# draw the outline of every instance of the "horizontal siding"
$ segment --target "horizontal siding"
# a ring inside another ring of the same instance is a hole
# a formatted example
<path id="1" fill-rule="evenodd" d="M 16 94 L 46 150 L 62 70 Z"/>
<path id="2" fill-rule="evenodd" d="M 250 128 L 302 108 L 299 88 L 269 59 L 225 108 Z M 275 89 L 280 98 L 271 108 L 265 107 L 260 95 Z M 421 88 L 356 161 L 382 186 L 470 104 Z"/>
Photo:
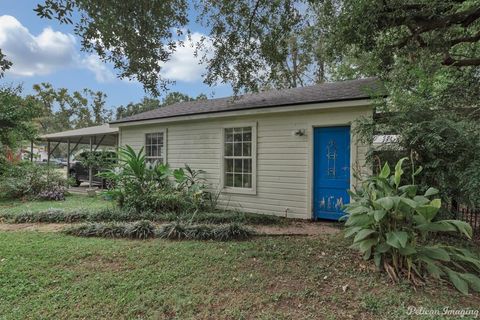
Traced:
<path id="1" fill-rule="evenodd" d="M 162 130 L 167 131 L 167 160 L 173 168 L 182 167 L 186 163 L 195 169 L 201 169 L 206 171 L 204 176 L 212 190 L 218 190 L 221 176 L 222 128 L 226 126 L 243 125 L 252 121 L 257 121 L 257 189 L 255 194 L 222 193 L 219 199 L 219 206 L 224 208 L 244 210 L 244 211 L 307 219 L 311 217 L 310 206 L 311 181 L 310 176 L 311 138 L 313 126 L 339 125 L 351 123 L 357 118 L 371 113 L 368 108 L 362 109 L 337 110 L 282 114 L 275 114 L 240 117 L 234 119 L 221 121 L 209 120 L 123 127 L 120 128 L 121 145 L 129 145 L 138 150 L 143 147 L 146 133 Z M 352 139 L 352 166 L 364 166 L 367 146 L 357 145 Z M 307 135 L 299 137 L 291 134 L 298 129 L 307 129 Z"/>

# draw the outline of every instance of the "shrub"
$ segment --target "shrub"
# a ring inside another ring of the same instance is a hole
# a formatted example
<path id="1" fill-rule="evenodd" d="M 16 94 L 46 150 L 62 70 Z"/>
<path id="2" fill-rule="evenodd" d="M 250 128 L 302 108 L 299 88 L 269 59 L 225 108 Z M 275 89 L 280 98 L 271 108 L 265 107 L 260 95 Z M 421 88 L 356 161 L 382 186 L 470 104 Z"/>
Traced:
<path id="1" fill-rule="evenodd" d="M 175 240 L 179 240 L 186 239 L 187 237 L 187 229 L 185 225 L 181 223 L 175 222 L 177 223 L 173 223 L 165 225 L 164 225 L 156 232 L 156 236 L 160 238 Z"/>
<path id="2" fill-rule="evenodd" d="M 213 238 L 220 241 L 242 240 L 246 240 L 254 235 L 254 231 L 240 224 L 236 223 L 231 223 L 233 224 L 223 225 L 218 227 L 213 230 Z"/>
<path id="3" fill-rule="evenodd" d="M 72 227 L 65 230 L 64 232 L 69 235 L 88 237 L 122 238 L 141 239 L 151 238 L 155 236 L 155 227 L 150 221 L 140 221 L 132 224 L 118 223 L 90 223 Z"/>
<path id="4" fill-rule="evenodd" d="M 386 271 L 391 279 L 396 282 L 403 276 L 410 280 L 415 285 L 421 284 L 427 276 L 439 279 L 446 278 L 460 291 L 466 295 L 469 287 L 480 292 L 480 279 L 477 275 L 480 271 L 480 261 L 477 256 L 467 250 L 434 242 L 439 238 L 430 237 L 432 233 L 459 233 L 471 239 L 472 229 L 468 223 L 456 220 L 441 220 L 435 219 L 441 207 L 441 200 L 433 197 L 438 194 L 438 190 L 431 188 L 419 195 L 419 188 L 415 183 L 415 177 L 421 170 L 412 170 L 412 184 L 400 185 L 403 174 L 402 164 L 406 158 L 402 158 L 396 165 L 395 170 L 392 174 L 387 162 L 378 176 L 374 176 L 365 180 L 359 190 L 350 194 L 355 201 L 346 207 L 347 216 L 345 237 L 354 237 L 352 246 L 362 252 L 365 259 L 373 259 L 378 269 Z"/>
<path id="5" fill-rule="evenodd" d="M 181 240 L 185 239 L 192 240 L 214 240 L 221 241 L 244 240 L 250 238 L 255 234 L 254 231 L 239 224 L 235 223 L 219 226 L 197 225 L 189 225 L 176 222 L 177 223 L 168 224 L 161 227 L 157 233 L 157 237 L 166 239 L 177 240 Z"/>
<path id="6" fill-rule="evenodd" d="M 59 172 L 48 166 L 33 164 L 27 161 L 16 164 L 10 164 L 2 166 L 2 174 L 0 177 L 0 198 L 13 199 L 26 198 L 36 198 L 52 200 L 64 200 L 65 188 L 67 184 L 67 179 Z"/>
<path id="7" fill-rule="evenodd" d="M 151 238 L 155 236 L 155 227 L 150 221 L 142 220 L 144 221 L 139 221 L 127 226 L 124 232 L 124 236 L 134 239 L 144 239 Z"/>
<path id="8" fill-rule="evenodd" d="M 199 176 L 204 171 L 198 170 L 194 170 L 186 165 L 185 169 L 177 169 L 172 171 L 168 165 L 157 163 L 147 163 L 142 149 L 137 153 L 129 145 L 119 149 L 119 167 L 111 169 L 98 175 L 113 182 L 113 188 L 106 193 L 113 197 L 122 208 L 134 209 L 138 212 L 150 211 L 159 212 L 163 212 L 167 211 L 180 213 L 192 209 L 203 209 L 206 205 L 207 194 L 205 191 L 205 186 Z"/>
<path id="9" fill-rule="evenodd" d="M 43 211 L 37 212 L 26 211 L 19 214 L 3 214 L 2 218 L 10 222 L 17 223 L 60 223 L 64 222 L 69 223 L 80 222 L 88 220 L 89 216 L 89 212 L 85 210 L 65 211 L 62 209 L 51 209 Z"/>
<path id="10" fill-rule="evenodd" d="M 116 238 L 120 238 L 124 237 L 126 227 L 122 224 L 112 223 L 92 223 L 88 224 L 84 224 L 79 226 L 75 226 L 67 229 L 64 232 L 69 235 L 79 236 L 84 237 L 97 237 Z"/>
<path id="11" fill-rule="evenodd" d="M 65 191 L 66 193 L 65 187 L 61 186 L 55 185 L 49 188 L 42 191 L 38 193 L 37 198 L 41 200 L 52 200 L 56 201 L 65 200 Z"/>

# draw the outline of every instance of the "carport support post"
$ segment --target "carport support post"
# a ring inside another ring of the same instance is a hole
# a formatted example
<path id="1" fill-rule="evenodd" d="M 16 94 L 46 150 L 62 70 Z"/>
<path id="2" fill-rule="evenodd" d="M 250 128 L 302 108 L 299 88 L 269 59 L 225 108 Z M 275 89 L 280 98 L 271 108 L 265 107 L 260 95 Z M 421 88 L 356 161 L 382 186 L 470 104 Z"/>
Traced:
<path id="1" fill-rule="evenodd" d="M 47 165 L 50 165 L 50 158 L 51 150 L 50 152 L 51 148 L 51 144 L 50 141 L 47 141 Z"/>
<path id="2" fill-rule="evenodd" d="M 89 169 L 89 188 L 92 188 L 92 184 L 93 180 L 92 173 L 92 167 L 90 164 Z M 89 137 L 90 152 L 89 157 L 93 156 L 92 155 L 93 145 L 92 136 Z"/>
<path id="3" fill-rule="evenodd" d="M 67 139 L 67 178 L 70 178 L 70 155 L 71 151 L 70 146 L 70 139 Z M 69 184 L 67 182 L 67 188 L 69 188 Z"/>

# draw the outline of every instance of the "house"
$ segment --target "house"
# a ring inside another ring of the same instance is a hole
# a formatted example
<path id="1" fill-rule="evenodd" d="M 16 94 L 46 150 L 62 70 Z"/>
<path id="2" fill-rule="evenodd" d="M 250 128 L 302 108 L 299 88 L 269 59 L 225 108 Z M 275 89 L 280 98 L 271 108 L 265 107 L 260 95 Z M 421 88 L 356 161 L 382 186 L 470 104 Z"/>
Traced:
<path id="1" fill-rule="evenodd" d="M 365 166 L 367 147 L 358 142 L 352 132 L 353 122 L 361 117 L 372 117 L 373 111 L 370 95 L 380 86 L 375 78 L 364 79 L 323 84 L 307 87 L 264 92 L 246 95 L 236 98 L 224 98 L 177 103 L 169 106 L 127 117 L 110 123 L 110 127 L 119 129 L 119 145 L 129 145 L 135 149 L 145 148 L 147 159 L 169 163 L 173 168 L 182 167 L 186 163 L 195 169 L 202 169 L 206 171 L 205 177 L 213 192 L 220 191 L 219 206 L 250 212 L 271 214 L 302 219 L 337 219 L 342 215 L 341 206 L 349 202 L 347 190 L 357 183 L 353 172 L 365 173 L 369 170 Z"/>

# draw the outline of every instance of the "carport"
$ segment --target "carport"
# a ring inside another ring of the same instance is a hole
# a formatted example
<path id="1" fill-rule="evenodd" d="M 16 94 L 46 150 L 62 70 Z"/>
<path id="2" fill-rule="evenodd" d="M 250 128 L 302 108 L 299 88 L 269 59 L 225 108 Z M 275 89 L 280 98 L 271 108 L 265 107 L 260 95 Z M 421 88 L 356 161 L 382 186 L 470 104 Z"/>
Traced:
<path id="1" fill-rule="evenodd" d="M 79 145 L 89 145 L 90 152 L 95 151 L 101 146 L 116 147 L 118 146 L 118 128 L 111 128 L 108 123 L 100 126 L 95 126 L 43 135 L 38 138 L 39 141 L 43 141 L 47 143 L 47 164 L 50 164 L 50 160 L 51 156 L 61 143 L 67 143 L 67 173 L 70 168 L 70 155 L 77 149 Z M 89 171 L 89 187 L 92 187 L 92 169 L 90 166 Z M 31 143 L 31 161 L 33 161 L 33 140 Z"/>

